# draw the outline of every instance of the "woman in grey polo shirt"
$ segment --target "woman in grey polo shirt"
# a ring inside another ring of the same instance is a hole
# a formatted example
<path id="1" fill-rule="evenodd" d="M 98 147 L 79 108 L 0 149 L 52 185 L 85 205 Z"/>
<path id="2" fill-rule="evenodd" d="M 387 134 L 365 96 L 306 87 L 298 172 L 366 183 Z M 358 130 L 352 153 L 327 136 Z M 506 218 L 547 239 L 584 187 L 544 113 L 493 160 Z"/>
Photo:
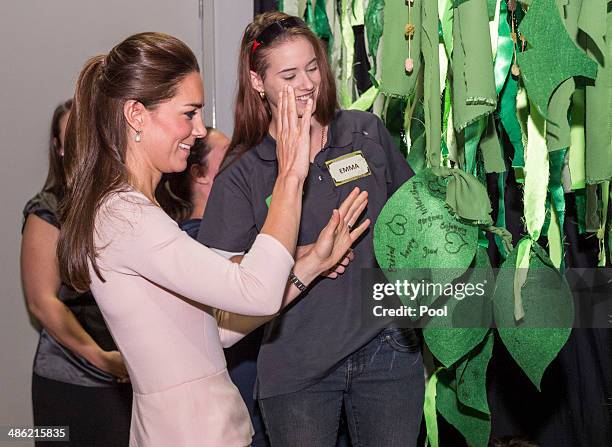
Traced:
<path id="1" fill-rule="evenodd" d="M 386 201 L 414 172 L 394 146 L 382 122 L 371 113 L 339 110 L 334 82 L 324 49 L 316 37 L 300 19 L 275 12 L 259 15 L 246 29 L 241 46 L 234 132 L 230 148 L 230 163 L 218 176 L 213 187 L 199 234 L 200 241 L 213 248 L 236 253 L 246 252 L 264 223 L 277 169 L 275 142 L 278 92 L 288 84 L 295 90 L 299 116 L 311 97 L 315 104 L 311 124 L 311 164 L 305 185 L 299 239 L 301 251 L 307 251 L 325 224 L 328 216 L 356 186 L 368 192 L 369 201 L 365 216 L 374 222 Z M 337 279 L 320 277 L 301 294 L 308 298 L 299 300 L 267 326 L 258 359 L 257 395 L 273 447 L 316 446 L 335 446 L 341 411 L 344 405 L 352 443 L 356 445 L 394 447 L 415 445 L 421 420 L 424 385 L 422 360 L 418 340 L 413 330 L 390 329 L 362 323 L 359 316 L 361 309 L 361 269 L 376 267 L 372 242 L 372 233 L 370 229 L 354 246 L 355 259 Z"/>

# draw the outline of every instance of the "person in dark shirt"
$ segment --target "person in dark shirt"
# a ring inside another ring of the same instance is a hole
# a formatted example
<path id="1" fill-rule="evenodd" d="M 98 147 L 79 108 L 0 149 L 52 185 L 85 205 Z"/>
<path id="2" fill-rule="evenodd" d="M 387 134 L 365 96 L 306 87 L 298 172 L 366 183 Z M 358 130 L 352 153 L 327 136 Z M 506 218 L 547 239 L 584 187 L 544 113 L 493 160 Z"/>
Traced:
<path id="1" fill-rule="evenodd" d="M 156 191 L 156 197 L 160 205 L 169 216 L 178 223 L 182 230 L 186 232 L 196 240 L 202 216 L 204 213 L 214 179 L 217 174 L 230 142 L 226 135 L 218 130 L 211 127 L 206 127 L 207 133 L 203 139 L 198 139 L 191 148 L 187 163 L 187 167 L 183 172 L 165 174 Z"/>
<path id="2" fill-rule="evenodd" d="M 90 291 L 78 293 L 60 281 L 56 248 L 59 233 L 58 204 L 64 195 L 65 183 L 63 164 L 65 131 L 72 104 L 70 100 L 59 105 L 53 114 L 49 150 L 49 170 L 43 190 L 34 196 L 25 206 L 21 252 L 21 276 L 28 309 L 41 326 L 39 342 L 34 361 L 32 383 L 33 420 L 35 426 L 69 426 L 70 442 L 62 445 L 78 446 L 97 445 L 119 447 L 128 446 L 132 397 L 132 391 L 124 363 Z M 57 445 L 57 442 L 36 441 L 36 446 Z"/>
<path id="3" fill-rule="evenodd" d="M 229 165 L 219 173 L 213 187 L 199 233 L 199 240 L 210 247 L 236 254 L 247 252 L 265 220 L 276 173 L 276 121 L 279 114 L 278 92 L 289 86 L 295 91 L 299 116 L 306 108 L 309 100 L 315 101 L 310 131 L 310 169 L 305 185 L 298 243 L 302 252 L 307 251 L 325 224 L 330 212 L 357 187 L 368 193 L 368 206 L 363 216 L 374 222 L 387 200 L 414 173 L 395 146 L 382 121 L 371 113 L 339 109 L 334 81 L 324 48 L 301 19 L 273 11 L 260 15 L 247 27 L 241 43 L 234 132 L 228 155 Z M 373 233 L 370 228 L 353 248 L 354 259 L 343 274 L 335 279 L 320 277 L 302 294 L 303 298 L 292 305 L 266 326 L 264 338 L 259 354 L 256 393 L 273 447 L 335 446 L 342 408 L 345 408 L 351 440 L 354 445 L 415 446 L 419 432 L 424 394 L 424 374 L 419 341 L 414 330 L 387 327 L 390 322 L 382 320 L 378 326 L 361 321 L 361 269 L 377 267 L 373 247 Z"/>

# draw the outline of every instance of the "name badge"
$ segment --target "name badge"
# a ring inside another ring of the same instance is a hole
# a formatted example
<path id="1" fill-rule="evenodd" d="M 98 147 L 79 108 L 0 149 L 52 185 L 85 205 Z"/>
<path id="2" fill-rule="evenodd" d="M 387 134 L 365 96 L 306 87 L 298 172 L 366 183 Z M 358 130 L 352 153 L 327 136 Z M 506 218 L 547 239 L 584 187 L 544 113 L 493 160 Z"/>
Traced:
<path id="1" fill-rule="evenodd" d="M 344 155 L 335 159 L 326 161 L 325 163 L 336 186 L 339 186 L 371 174 L 368 164 L 361 151 L 357 151 Z"/>

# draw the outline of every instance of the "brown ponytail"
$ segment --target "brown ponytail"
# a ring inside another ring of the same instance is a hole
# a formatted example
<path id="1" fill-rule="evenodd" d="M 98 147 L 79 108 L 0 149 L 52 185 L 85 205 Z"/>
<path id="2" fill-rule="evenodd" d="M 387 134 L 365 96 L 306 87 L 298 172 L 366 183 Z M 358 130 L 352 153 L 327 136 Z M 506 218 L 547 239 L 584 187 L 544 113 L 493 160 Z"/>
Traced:
<path id="1" fill-rule="evenodd" d="M 96 262 L 96 251 L 94 243 L 94 224 L 97 211 L 108 195 L 128 188 L 129 173 L 125 163 L 128 129 L 123 113 L 123 105 L 128 100 L 137 100 L 151 111 L 161 102 L 173 97 L 180 82 L 190 73 L 199 72 L 197 61 L 190 49 L 181 41 L 171 36 L 158 33 L 142 33 L 131 36 L 113 48 L 108 55 L 95 56 L 86 63 L 78 78 L 72 109 L 66 132 L 64 163 L 67 187 L 66 196 L 60 207 L 61 230 L 58 245 L 58 256 L 62 280 L 77 290 L 82 291 L 89 289 L 90 279 L 88 264 L 91 263 L 98 277 L 103 280 Z"/>

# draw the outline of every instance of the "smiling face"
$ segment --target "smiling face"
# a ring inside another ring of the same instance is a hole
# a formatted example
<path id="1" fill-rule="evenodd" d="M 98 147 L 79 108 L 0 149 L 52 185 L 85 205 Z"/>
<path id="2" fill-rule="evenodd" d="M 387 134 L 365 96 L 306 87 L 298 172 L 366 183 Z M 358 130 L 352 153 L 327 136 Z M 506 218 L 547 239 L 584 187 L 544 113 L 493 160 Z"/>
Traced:
<path id="1" fill-rule="evenodd" d="M 273 117 L 276 117 L 278 96 L 285 85 L 291 85 L 295 92 L 298 116 L 302 115 L 308 99 L 313 98 L 313 116 L 316 109 L 317 99 L 320 92 L 321 78 L 318 61 L 312 44 L 305 37 L 296 37 L 273 46 L 267 52 L 266 56 L 267 67 L 263 78 L 254 72 L 251 72 L 251 83 L 253 88 L 259 92 L 264 92 L 272 110 Z"/>
<path id="2" fill-rule="evenodd" d="M 191 147 L 197 138 L 203 138 L 207 133 L 203 122 L 202 107 L 204 99 L 202 82 L 199 73 L 193 71 L 183 79 L 178 86 L 175 96 L 169 100 L 161 103 L 152 110 L 144 110 L 142 116 L 142 141 L 134 144 L 143 146 L 150 166 L 160 173 L 180 172 L 185 170 Z"/>

